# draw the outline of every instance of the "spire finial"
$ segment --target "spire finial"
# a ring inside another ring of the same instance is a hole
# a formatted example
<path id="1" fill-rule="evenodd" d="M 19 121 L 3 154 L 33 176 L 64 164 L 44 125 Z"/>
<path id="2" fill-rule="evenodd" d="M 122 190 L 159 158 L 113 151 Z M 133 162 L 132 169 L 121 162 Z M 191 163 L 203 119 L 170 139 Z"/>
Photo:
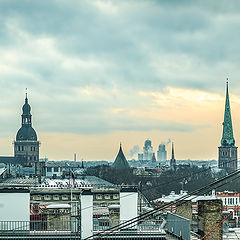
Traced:
<path id="1" fill-rule="evenodd" d="M 26 93 L 25 91 L 26 97 L 27 100 L 27 88 L 25 89 Z"/>

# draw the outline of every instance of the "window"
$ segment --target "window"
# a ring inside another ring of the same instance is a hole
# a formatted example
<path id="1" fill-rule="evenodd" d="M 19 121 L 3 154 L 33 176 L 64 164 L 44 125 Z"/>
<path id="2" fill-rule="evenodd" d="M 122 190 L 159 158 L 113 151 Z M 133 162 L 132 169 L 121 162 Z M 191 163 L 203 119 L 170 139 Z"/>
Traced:
<path id="1" fill-rule="evenodd" d="M 47 167 L 47 172 L 52 172 L 52 168 L 51 167 Z"/>
<path id="2" fill-rule="evenodd" d="M 110 199 L 110 195 L 108 194 L 107 193 L 104 197 L 106 198 L 104 199 Z"/>
<path id="3" fill-rule="evenodd" d="M 42 200 L 42 199 L 41 195 L 34 195 L 33 198 L 33 200 Z"/>
<path id="4" fill-rule="evenodd" d="M 62 198 L 62 200 L 68 200 L 68 196 L 67 195 L 63 195 Z"/>
<path id="5" fill-rule="evenodd" d="M 113 199 L 118 199 L 119 197 L 119 195 L 118 194 L 114 194 L 113 197 Z"/>
<path id="6" fill-rule="evenodd" d="M 51 200 L 51 196 L 49 195 L 45 195 L 44 198 L 44 200 Z"/>
<path id="7" fill-rule="evenodd" d="M 72 200 L 77 200 L 77 195 L 73 195 L 72 198 Z"/>
<path id="8" fill-rule="evenodd" d="M 101 200 L 102 199 L 102 195 L 101 194 L 97 194 L 96 197 L 97 200 Z"/>
<path id="9" fill-rule="evenodd" d="M 54 167 L 54 172 L 58 172 L 58 167 Z"/>
<path id="10" fill-rule="evenodd" d="M 24 151 L 24 146 L 22 146 L 22 151 Z"/>
<path id="11" fill-rule="evenodd" d="M 18 151 L 22 150 L 21 149 L 19 145 L 18 147 Z"/>
<path id="12" fill-rule="evenodd" d="M 59 200 L 59 195 L 54 195 L 53 198 L 53 200 Z"/>

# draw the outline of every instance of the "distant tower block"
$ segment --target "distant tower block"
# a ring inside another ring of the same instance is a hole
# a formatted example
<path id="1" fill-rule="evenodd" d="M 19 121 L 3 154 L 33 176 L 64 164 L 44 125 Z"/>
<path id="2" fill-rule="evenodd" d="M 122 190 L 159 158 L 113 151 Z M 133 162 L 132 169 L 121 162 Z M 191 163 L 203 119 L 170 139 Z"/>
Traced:
<path id="1" fill-rule="evenodd" d="M 37 136 L 36 132 L 32 127 L 32 116 L 30 112 L 31 108 L 28 102 L 27 93 L 26 94 L 25 103 L 22 108 L 22 120 L 21 127 L 18 131 L 16 137 L 16 141 L 14 141 L 14 152 L 15 158 L 17 158 L 23 165 L 27 165 L 36 166 L 36 163 L 40 162 L 39 161 L 39 141 L 37 140 Z"/>
<path id="2" fill-rule="evenodd" d="M 174 151 L 174 143 L 172 143 L 172 156 L 170 160 L 170 166 L 171 170 L 175 171 L 176 169 L 176 161 Z"/>
<path id="3" fill-rule="evenodd" d="M 219 151 L 218 156 L 218 167 L 222 169 L 224 169 L 229 173 L 230 173 L 238 169 L 238 160 L 237 162 L 238 157 L 237 148 L 235 145 L 235 141 L 233 135 L 233 130 L 231 116 L 230 104 L 229 97 L 228 87 L 228 83 L 227 81 L 226 90 L 225 110 L 224 117 L 223 128 L 223 132 L 221 141 L 221 145 L 222 146 L 218 147 Z"/>
<path id="4" fill-rule="evenodd" d="M 151 161 L 152 160 L 153 152 L 153 148 L 151 144 L 151 140 L 147 139 L 145 142 L 143 149 L 143 160 L 147 160 Z"/>
<path id="5" fill-rule="evenodd" d="M 164 144 L 160 144 L 158 148 L 157 155 L 157 160 L 161 162 L 165 162 L 167 160 L 167 156 L 166 145 Z"/>

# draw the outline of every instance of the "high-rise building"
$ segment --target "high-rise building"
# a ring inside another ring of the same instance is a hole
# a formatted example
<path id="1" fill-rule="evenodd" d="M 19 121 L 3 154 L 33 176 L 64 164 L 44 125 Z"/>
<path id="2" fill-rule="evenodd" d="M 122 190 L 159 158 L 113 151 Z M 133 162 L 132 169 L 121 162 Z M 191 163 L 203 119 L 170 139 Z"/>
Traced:
<path id="1" fill-rule="evenodd" d="M 163 162 L 167 160 L 167 156 L 166 145 L 164 144 L 160 144 L 158 148 L 157 155 L 157 160 L 161 162 Z"/>
<path id="2" fill-rule="evenodd" d="M 171 170 L 175 171 L 176 169 L 176 161 L 174 151 L 174 143 L 172 143 L 172 156 L 170 160 L 170 166 Z"/>
<path id="3" fill-rule="evenodd" d="M 148 161 L 152 160 L 153 154 L 153 148 L 151 144 L 151 140 L 147 139 L 145 142 L 143 149 L 143 160 L 150 160 Z"/>
<path id="4" fill-rule="evenodd" d="M 22 113 L 21 117 L 22 117 L 21 127 L 18 131 L 16 136 L 16 140 L 14 142 L 14 157 L 20 162 L 25 165 L 35 166 L 35 164 L 39 162 L 39 141 L 38 141 L 36 132 L 32 127 L 32 121 L 31 108 L 28 102 L 27 93 L 26 94 L 25 103 L 22 108 Z"/>
<path id="5" fill-rule="evenodd" d="M 233 131 L 231 115 L 230 105 L 228 87 L 228 83 L 227 81 L 226 90 L 225 110 L 224 117 L 223 128 L 223 132 L 221 142 L 221 146 L 218 147 L 219 150 L 218 155 L 218 167 L 222 169 L 224 169 L 229 173 L 235 170 L 237 170 L 238 166 L 238 160 L 237 162 L 238 157 L 237 148 L 235 145 L 235 140 L 233 136 Z"/>

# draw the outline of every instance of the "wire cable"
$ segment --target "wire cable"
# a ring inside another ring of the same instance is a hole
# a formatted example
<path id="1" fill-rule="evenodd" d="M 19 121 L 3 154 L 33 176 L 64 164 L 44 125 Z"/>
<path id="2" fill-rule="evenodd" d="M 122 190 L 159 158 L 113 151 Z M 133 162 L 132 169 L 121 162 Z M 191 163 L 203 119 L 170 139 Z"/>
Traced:
<path id="1" fill-rule="evenodd" d="M 116 230 L 118 230 L 126 227 L 136 222 L 152 215 L 160 210 L 161 210 L 171 205 L 182 201 L 186 199 L 192 195 L 196 195 L 195 194 L 203 191 L 210 188 L 223 181 L 233 177 L 240 173 L 240 170 L 238 170 L 222 178 L 200 188 L 192 192 L 181 197 L 175 201 L 156 208 L 129 220 L 125 222 L 113 227 L 106 230 L 100 233 L 95 234 L 85 239 L 86 240 L 90 238 L 95 236 L 99 236 L 104 235 L 105 231 L 108 234 Z"/>
<path id="2" fill-rule="evenodd" d="M 233 211 L 219 223 L 211 230 L 202 238 L 200 239 L 202 240 L 206 238 L 208 236 L 218 227 L 227 219 L 236 211 L 240 208 L 239 207 L 238 205 L 234 210 L 235 211 Z"/>

